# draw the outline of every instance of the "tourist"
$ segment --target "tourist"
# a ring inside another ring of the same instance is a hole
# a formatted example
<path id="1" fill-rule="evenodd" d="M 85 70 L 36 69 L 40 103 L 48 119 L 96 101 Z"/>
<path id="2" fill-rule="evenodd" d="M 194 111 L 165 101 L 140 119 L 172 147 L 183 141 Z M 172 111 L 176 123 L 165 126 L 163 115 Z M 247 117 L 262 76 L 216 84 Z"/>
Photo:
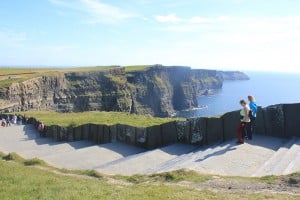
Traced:
<path id="1" fill-rule="evenodd" d="M 44 130 L 44 126 L 43 122 L 39 122 L 38 125 L 37 129 L 41 134 Z"/>
<path id="2" fill-rule="evenodd" d="M 251 131 L 249 130 L 250 120 L 249 116 L 250 108 L 248 104 L 247 104 L 245 100 L 241 100 L 240 103 L 240 104 L 242 107 L 241 111 L 240 112 L 240 122 L 239 124 L 237 133 L 238 139 L 237 143 L 239 144 L 243 144 L 244 143 L 245 133 Z"/>
<path id="3" fill-rule="evenodd" d="M 12 122 L 13 124 L 17 124 L 17 116 L 14 114 L 12 118 Z"/>
<path id="4" fill-rule="evenodd" d="M 18 125 L 22 125 L 22 117 L 23 116 L 19 115 L 17 117 L 17 123 Z"/>
<path id="5" fill-rule="evenodd" d="M 7 116 L 6 121 L 6 126 L 11 126 L 11 123 L 10 118 L 11 117 Z"/>
<path id="6" fill-rule="evenodd" d="M 250 95 L 248 96 L 250 111 L 249 116 L 251 121 L 250 124 L 250 128 L 251 130 L 249 134 L 248 135 L 248 139 L 252 140 L 252 136 L 254 128 L 256 118 L 257 114 L 257 105 L 254 97 Z"/>
<path id="7" fill-rule="evenodd" d="M 1 121 L 1 126 L 5 127 L 6 125 L 6 121 L 3 117 Z"/>

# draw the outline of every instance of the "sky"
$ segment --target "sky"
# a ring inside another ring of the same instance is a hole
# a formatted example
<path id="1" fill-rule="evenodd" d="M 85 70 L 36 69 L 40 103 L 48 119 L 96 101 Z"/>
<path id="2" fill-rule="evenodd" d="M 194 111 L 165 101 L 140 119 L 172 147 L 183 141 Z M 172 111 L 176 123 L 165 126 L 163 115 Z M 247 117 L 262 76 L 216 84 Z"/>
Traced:
<path id="1" fill-rule="evenodd" d="M 0 0 L 0 66 L 89 66 L 155 64 L 190 66 L 194 68 L 245 70 L 284 71 L 289 72 L 300 71 L 300 0 L 294 0 L 136 0 Z"/>

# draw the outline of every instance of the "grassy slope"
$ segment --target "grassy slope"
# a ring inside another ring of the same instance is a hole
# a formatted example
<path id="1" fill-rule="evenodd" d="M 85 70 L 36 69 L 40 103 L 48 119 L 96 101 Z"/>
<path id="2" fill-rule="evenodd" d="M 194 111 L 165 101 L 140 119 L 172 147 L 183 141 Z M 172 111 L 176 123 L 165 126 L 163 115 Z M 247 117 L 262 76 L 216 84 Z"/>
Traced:
<path id="1" fill-rule="evenodd" d="M 14 162 L 9 161 L 0 160 L 0 199 L 128 199 L 132 200 L 137 199 L 219 199 L 295 199 L 298 197 L 284 194 L 258 193 L 251 194 L 243 192 L 227 192 L 203 190 L 195 190 L 195 189 L 166 184 L 168 179 L 161 179 L 161 177 L 169 177 L 171 176 L 159 175 L 153 176 L 157 184 L 146 182 L 122 185 L 117 183 L 113 184 L 109 183 L 104 177 L 97 179 L 92 179 L 75 176 L 66 176 L 61 174 L 57 174 L 30 166 L 21 165 L 27 162 L 20 158 L 16 158 Z M 178 180 L 189 180 L 202 182 L 210 179 L 206 175 L 188 174 L 186 179 L 184 174 L 173 173 L 173 176 L 179 177 Z M 138 177 L 128 177 L 128 179 L 135 179 Z M 142 175 L 139 179 L 143 179 Z M 149 181 L 149 177 L 145 180 Z"/>
<path id="2" fill-rule="evenodd" d="M 96 67 L 89 67 L 67 68 L 0 68 L 0 88 L 2 87 L 6 87 L 10 85 L 15 82 L 21 82 L 32 78 L 39 77 L 45 75 L 54 75 L 59 73 L 76 72 L 84 72 L 99 71 L 103 71 L 118 67 L 121 67 L 119 66 L 100 66 Z M 135 71 L 143 71 L 147 69 L 151 65 L 138 65 L 134 66 L 125 66 L 125 70 L 128 72 Z"/>
<path id="3" fill-rule="evenodd" d="M 182 120 L 184 119 L 166 118 L 154 118 L 150 116 L 130 114 L 126 113 L 114 112 L 96 112 L 71 113 L 43 112 L 23 112 L 20 114 L 24 114 L 28 117 L 33 117 L 43 122 L 47 125 L 58 125 L 66 127 L 71 125 L 76 126 L 83 124 L 91 123 L 96 124 L 104 124 L 109 125 L 118 124 L 124 124 L 134 126 L 142 127 L 146 127 L 160 124 L 176 120 Z"/>

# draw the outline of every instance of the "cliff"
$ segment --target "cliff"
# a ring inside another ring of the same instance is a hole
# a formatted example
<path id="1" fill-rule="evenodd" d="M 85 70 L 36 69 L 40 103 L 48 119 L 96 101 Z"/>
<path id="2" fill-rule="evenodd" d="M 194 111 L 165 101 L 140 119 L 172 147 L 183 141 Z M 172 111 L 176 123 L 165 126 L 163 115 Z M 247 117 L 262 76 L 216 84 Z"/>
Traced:
<path id="1" fill-rule="evenodd" d="M 91 69 L 87 71 L 63 72 L 50 73 L 19 82 L 0 88 L 0 111 L 5 112 L 33 110 L 53 110 L 63 112 L 67 112 L 90 111 L 95 110 L 128 112 L 140 114 L 147 114 L 164 117 L 170 115 L 178 110 L 187 109 L 197 106 L 197 96 L 207 89 L 217 89 L 222 87 L 223 79 L 218 71 L 210 70 L 192 69 L 188 67 L 180 67 L 178 66 L 166 67 L 158 65 L 136 70 L 129 70 L 123 67 L 106 68 L 101 70 Z"/>
<path id="2" fill-rule="evenodd" d="M 224 81 L 229 81 L 244 80 L 248 80 L 250 79 L 249 76 L 248 77 L 245 73 L 238 71 L 218 71 L 217 73 L 221 78 Z"/>

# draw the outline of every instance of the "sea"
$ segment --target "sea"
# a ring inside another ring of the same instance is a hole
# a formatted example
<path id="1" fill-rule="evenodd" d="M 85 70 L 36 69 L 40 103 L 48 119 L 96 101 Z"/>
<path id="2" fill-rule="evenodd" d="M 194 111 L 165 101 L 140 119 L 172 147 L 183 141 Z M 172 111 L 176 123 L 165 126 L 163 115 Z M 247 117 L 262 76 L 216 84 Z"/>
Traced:
<path id="1" fill-rule="evenodd" d="M 213 89 L 212 94 L 198 97 L 198 102 L 199 108 L 195 108 L 190 110 L 186 110 L 176 113 L 177 117 L 191 118 L 198 117 L 205 117 L 217 116 L 225 113 L 231 111 L 240 109 L 239 101 L 243 99 L 247 100 L 247 96 L 251 95 L 255 97 L 258 106 L 266 107 L 266 106 L 283 103 L 300 103 L 300 73 L 274 72 L 252 72 L 245 72 L 250 78 L 250 80 L 236 81 L 224 81 L 222 89 L 214 90 Z"/>

